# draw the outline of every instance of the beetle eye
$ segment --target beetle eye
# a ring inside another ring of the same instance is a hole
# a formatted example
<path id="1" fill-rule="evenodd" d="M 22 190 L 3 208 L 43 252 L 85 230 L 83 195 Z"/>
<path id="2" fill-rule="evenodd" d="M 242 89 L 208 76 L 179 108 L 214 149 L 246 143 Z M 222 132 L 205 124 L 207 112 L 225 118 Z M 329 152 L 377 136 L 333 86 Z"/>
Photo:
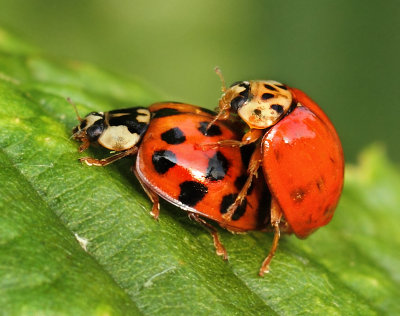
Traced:
<path id="1" fill-rule="evenodd" d="M 230 104 L 231 104 L 231 109 L 236 112 L 237 112 L 240 107 L 244 104 L 247 99 L 243 96 L 237 96 L 232 100 Z"/>
<path id="2" fill-rule="evenodd" d="M 103 132 L 104 131 L 104 127 L 103 120 L 97 120 L 93 125 L 88 128 L 87 127 L 86 133 L 88 138 L 90 142 L 96 141 Z"/>

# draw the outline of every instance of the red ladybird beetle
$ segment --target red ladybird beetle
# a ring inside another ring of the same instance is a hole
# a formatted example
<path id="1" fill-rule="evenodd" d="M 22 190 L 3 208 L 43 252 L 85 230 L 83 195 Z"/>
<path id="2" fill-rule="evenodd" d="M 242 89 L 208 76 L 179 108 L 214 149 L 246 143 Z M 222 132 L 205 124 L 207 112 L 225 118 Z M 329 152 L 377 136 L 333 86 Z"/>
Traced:
<path id="1" fill-rule="evenodd" d="M 237 198 L 224 216 L 227 221 L 242 202 L 252 181 L 260 166 L 272 196 L 271 207 L 271 224 L 275 232 L 273 244 L 269 254 L 262 264 L 259 274 L 262 275 L 269 270 L 269 264 L 275 252 L 281 232 L 293 233 L 300 238 L 305 238 L 318 228 L 330 222 L 342 191 L 344 172 L 344 159 L 341 143 L 333 125 L 321 108 L 303 92 L 275 81 L 245 81 L 237 82 L 226 88 L 220 71 L 217 67 L 217 73 L 221 78 L 223 86 L 223 94 L 219 102 L 219 113 L 208 127 L 209 128 L 219 119 L 227 119 L 231 114 L 235 114 L 248 125 L 249 129 L 243 136 L 241 141 L 227 139 L 215 143 L 203 144 L 203 148 L 238 147 L 252 143 L 256 143 L 256 149 L 251 157 L 247 181 Z"/>
<path id="2" fill-rule="evenodd" d="M 226 221 L 223 216 L 237 197 L 247 177 L 247 168 L 254 146 L 239 148 L 228 147 L 204 150 L 198 147 L 199 143 L 218 142 L 224 139 L 239 139 L 242 135 L 235 132 L 233 128 L 222 122 L 217 122 L 206 131 L 216 113 L 192 105 L 175 103 L 159 103 L 146 108 L 140 107 L 123 109 L 106 112 L 91 112 L 83 119 L 77 114 L 80 124 L 73 129 L 73 137 L 82 143 L 79 150 L 84 152 L 93 142 L 119 153 L 100 160 L 89 157 L 79 159 L 89 165 L 105 166 L 126 156 L 136 155 L 136 162 L 132 169 L 143 188 L 153 203 L 151 214 L 157 219 L 159 214 L 159 197 L 187 211 L 190 218 L 205 227 L 212 235 L 217 254 L 227 259 L 227 253 L 220 241 L 216 229 L 203 218 L 215 220 L 219 225 L 233 232 L 243 232 L 251 230 L 272 230 L 269 211 L 270 195 L 262 177 L 256 180 L 241 204 Z"/>

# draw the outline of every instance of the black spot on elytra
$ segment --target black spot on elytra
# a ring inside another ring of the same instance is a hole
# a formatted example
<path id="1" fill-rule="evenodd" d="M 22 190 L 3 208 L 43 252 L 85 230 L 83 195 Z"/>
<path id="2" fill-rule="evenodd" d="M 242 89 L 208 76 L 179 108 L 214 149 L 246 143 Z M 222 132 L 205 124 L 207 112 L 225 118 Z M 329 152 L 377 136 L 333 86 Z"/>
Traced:
<path id="1" fill-rule="evenodd" d="M 180 129 L 176 127 L 174 128 L 172 128 L 161 134 L 161 139 L 167 143 L 172 145 L 175 144 L 180 144 L 186 141 L 186 138 L 184 134 L 181 129 Z"/>
<path id="2" fill-rule="evenodd" d="M 237 191 L 241 191 L 241 190 L 245 184 L 246 180 L 248 179 L 248 175 L 246 174 L 242 174 L 241 176 L 237 177 L 234 183 L 235 187 L 239 190 Z M 253 180 L 247 192 L 247 195 L 250 195 L 252 192 L 254 188 L 254 179 L 255 181 L 254 177 Z"/>
<path id="3" fill-rule="evenodd" d="M 221 180 L 224 178 L 229 167 L 229 163 L 226 157 L 219 151 L 213 156 L 209 160 L 205 178 L 211 181 L 216 181 Z"/>
<path id="4" fill-rule="evenodd" d="M 183 114 L 183 113 L 176 109 L 170 108 L 164 108 L 154 112 L 153 114 L 153 118 L 159 118 L 171 116 Z"/>
<path id="5" fill-rule="evenodd" d="M 152 162 L 155 169 L 159 174 L 165 174 L 168 170 L 176 165 L 177 160 L 176 156 L 172 151 L 164 150 L 154 151 L 152 158 Z"/>
<path id="6" fill-rule="evenodd" d="M 306 194 L 305 190 L 301 188 L 299 188 L 294 190 L 289 194 L 295 203 L 301 203 L 303 201 Z"/>
<path id="7" fill-rule="evenodd" d="M 205 121 L 204 122 L 200 122 L 200 127 L 199 125 L 198 129 L 203 135 L 211 137 L 214 136 L 218 136 L 222 134 L 222 132 L 219 126 L 214 124 L 207 130 L 206 129 L 209 123 L 210 122 Z"/>
<path id="8" fill-rule="evenodd" d="M 86 131 L 87 136 L 90 142 L 92 142 L 96 141 L 103 132 L 105 128 L 104 125 L 104 119 L 99 119 L 90 126 Z"/>
<path id="9" fill-rule="evenodd" d="M 223 197 L 220 207 L 220 213 L 223 214 L 227 213 L 229 207 L 233 204 L 236 199 L 238 195 L 239 194 L 228 194 Z M 241 218 L 244 214 L 246 211 L 247 203 L 247 199 L 244 199 L 242 203 L 237 208 L 234 212 L 232 216 L 232 220 L 237 220 Z"/>
<path id="10" fill-rule="evenodd" d="M 283 112 L 283 106 L 278 104 L 274 104 L 269 107 L 278 113 L 278 114 L 282 114 Z"/>
<path id="11" fill-rule="evenodd" d="M 277 91 L 276 88 L 271 85 L 267 84 L 264 84 L 264 87 L 268 89 L 273 91 Z"/>
<path id="12" fill-rule="evenodd" d="M 267 100 L 274 97 L 274 94 L 268 93 L 264 93 L 264 95 L 263 93 L 261 97 L 262 99 L 263 100 Z"/>
<path id="13" fill-rule="evenodd" d="M 201 183 L 193 181 L 185 181 L 180 184 L 180 188 L 181 190 L 178 199 L 181 202 L 185 205 L 193 207 L 194 206 L 200 201 L 201 201 L 208 192 L 208 188 L 204 185 Z"/>
<path id="14" fill-rule="evenodd" d="M 248 176 L 246 175 L 248 174 L 242 174 L 241 176 L 237 177 L 234 183 L 234 184 L 238 191 L 240 191 L 243 187 L 246 181 Z"/>

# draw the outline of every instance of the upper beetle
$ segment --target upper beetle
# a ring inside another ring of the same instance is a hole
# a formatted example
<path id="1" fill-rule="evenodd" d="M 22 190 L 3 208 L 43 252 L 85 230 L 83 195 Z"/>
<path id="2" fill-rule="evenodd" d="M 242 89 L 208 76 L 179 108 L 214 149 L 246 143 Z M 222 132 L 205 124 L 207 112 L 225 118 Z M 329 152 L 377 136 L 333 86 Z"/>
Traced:
<path id="1" fill-rule="evenodd" d="M 269 255 L 265 260 L 260 270 L 260 275 L 268 271 L 268 267 L 276 249 L 281 231 L 293 233 L 300 238 L 304 238 L 331 220 L 342 190 L 344 174 L 344 158 L 341 143 L 335 128 L 327 116 L 316 103 L 307 96 L 304 92 L 275 81 L 240 81 L 226 88 L 220 71 L 216 69 L 223 82 L 223 94 L 219 101 L 219 112 L 209 127 L 218 119 L 228 119 L 232 113 L 248 125 L 248 130 L 241 140 L 223 140 L 213 144 L 204 144 L 203 147 L 214 146 L 240 146 L 255 143 L 256 149 L 252 156 L 248 169 L 248 178 L 238 197 L 225 215 L 227 220 L 242 202 L 260 166 L 272 196 L 271 209 L 271 224 L 275 230 L 273 245 Z"/>

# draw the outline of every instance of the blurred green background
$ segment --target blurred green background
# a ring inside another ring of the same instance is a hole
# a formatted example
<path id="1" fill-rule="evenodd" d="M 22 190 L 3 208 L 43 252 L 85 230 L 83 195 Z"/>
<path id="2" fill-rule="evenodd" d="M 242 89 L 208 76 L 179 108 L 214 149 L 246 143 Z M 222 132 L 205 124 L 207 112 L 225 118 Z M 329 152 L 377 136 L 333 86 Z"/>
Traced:
<path id="1" fill-rule="evenodd" d="M 377 141 L 385 144 L 392 159 L 400 161 L 399 87 L 400 61 L 400 1 L 322 0 L 251 1 L 219 0 L 186 1 L 182 0 L 163 1 L 59 0 L 0 0 L 0 25 L 20 35 L 39 47 L 48 55 L 60 58 L 88 61 L 124 75 L 139 79 L 157 89 L 165 99 L 187 102 L 212 108 L 216 106 L 220 91 L 220 82 L 212 69 L 217 65 L 221 67 L 228 83 L 239 80 L 260 79 L 274 79 L 303 90 L 319 103 L 332 119 L 341 137 L 347 160 L 354 160 L 358 152 L 369 143 Z"/>

